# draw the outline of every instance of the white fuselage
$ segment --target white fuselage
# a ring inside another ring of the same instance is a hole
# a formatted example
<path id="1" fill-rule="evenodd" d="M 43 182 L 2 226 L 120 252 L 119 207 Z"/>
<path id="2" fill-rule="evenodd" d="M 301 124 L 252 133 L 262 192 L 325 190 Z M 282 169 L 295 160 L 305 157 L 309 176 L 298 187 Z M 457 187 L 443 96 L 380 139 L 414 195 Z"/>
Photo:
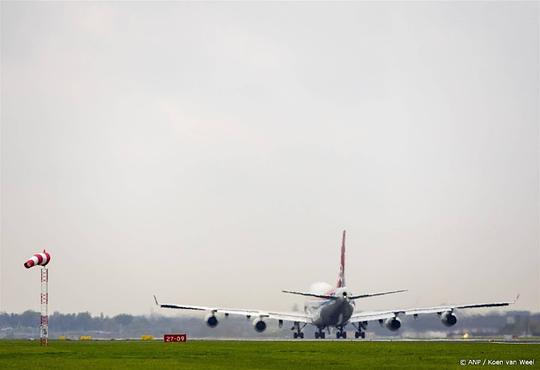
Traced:
<path id="1" fill-rule="evenodd" d="M 355 305 L 354 301 L 347 298 L 353 295 L 344 287 L 342 288 L 336 288 L 330 291 L 326 292 L 326 295 L 336 297 L 331 299 L 319 299 L 306 301 L 304 308 L 306 313 L 310 314 L 313 318 L 313 324 L 320 328 L 331 326 L 332 327 L 339 327 L 343 326 L 347 323 L 355 309 Z"/>

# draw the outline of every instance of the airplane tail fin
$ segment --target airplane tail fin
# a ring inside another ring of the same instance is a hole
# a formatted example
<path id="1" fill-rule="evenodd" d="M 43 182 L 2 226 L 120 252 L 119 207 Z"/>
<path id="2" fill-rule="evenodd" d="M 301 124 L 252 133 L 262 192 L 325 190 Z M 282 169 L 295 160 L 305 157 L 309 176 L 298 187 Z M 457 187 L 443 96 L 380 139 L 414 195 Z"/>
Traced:
<path id="1" fill-rule="evenodd" d="M 341 287 L 345 287 L 345 244 L 346 232 L 344 229 L 342 236 L 341 254 L 340 265 L 340 269 L 336 287 L 340 288 Z"/>

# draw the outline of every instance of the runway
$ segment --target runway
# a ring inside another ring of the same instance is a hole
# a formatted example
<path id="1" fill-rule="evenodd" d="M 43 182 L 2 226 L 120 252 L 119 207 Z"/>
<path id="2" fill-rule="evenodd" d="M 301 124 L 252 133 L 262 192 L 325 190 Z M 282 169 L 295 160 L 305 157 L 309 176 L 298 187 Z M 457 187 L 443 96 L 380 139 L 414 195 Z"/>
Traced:
<path id="1" fill-rule="evenodd" d="M 436 338 L 432 339 L 420 338 L 407 338 L 391 339 L 381 338 L 365 339 L 361 340 L 357 339 L 343 339 L 329 338 L 321 340 L 312 338 L 304 339 L 282 338 L 200 338 L 191 338 L 190 336 L 189 341 L 218 341 L 265 342 L 331 342 L 353 342 L 357 343 L 374 342 L 419 342 L 442 343 L 482 343 L 505 344 L 523 344 L 540 345 L 540 338 L 514 339 L 503 339 L 499 338 L 485 339 L 481 338 L 465 339 L 454 339 Z M 162 339 L 156 338 L 157 341 Z"/>

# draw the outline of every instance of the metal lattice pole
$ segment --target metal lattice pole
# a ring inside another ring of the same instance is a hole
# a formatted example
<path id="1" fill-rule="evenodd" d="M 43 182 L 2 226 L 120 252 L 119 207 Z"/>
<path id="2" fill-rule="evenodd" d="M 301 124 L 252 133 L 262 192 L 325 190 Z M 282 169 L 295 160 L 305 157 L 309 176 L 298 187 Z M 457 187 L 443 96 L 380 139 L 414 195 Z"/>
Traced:
<path id="1" fill-rule="evenodd" d="M 44 266 L 41 269 L 41 307 L 40 330 L 40 342 L 42 346 L 46 346 L 48 343 L 48 268 Z"/>

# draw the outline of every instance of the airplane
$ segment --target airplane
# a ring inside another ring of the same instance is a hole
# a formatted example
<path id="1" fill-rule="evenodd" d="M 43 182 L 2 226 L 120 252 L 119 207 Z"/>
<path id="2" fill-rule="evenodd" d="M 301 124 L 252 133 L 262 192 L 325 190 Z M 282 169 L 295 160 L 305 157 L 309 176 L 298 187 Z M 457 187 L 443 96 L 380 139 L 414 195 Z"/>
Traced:
<path id="1" fill-rule="evenodd" d="M 202 311 L 207 312 L 205 320 L 209 327 L 216 327 L 219 321 L 215 314 L 244 316 L 248 319 L 254 318 L 253 325 L 256 332 L 261 333 L 265 331 L 267 327 L 266 319 L 277 320 L 280 328 L 285 322 L 292 322 L 293 338 L 304 338 L 303 329 L 308 325 L 316 326 L 315 339 L 325 339 L 325 329 L 330 333 L 330 328 L 336 328 L 336 338 L 347 339 L 347 332 L 343 329 L 350 324 L 355 328 L 355 338 L 365 338 L 365 331 L 369 322 L 377 322 L 391 331 L 397 331 L 402 326 L 400 316 L 411 316 L 415 318 L 422 314 L 437 314 L 444 326 L 449 327 L 457 323 L 456 310 L 472 308 L 495 307 L 507 306 L 516 302 L 519 297 L 519 294 L 513 302 L 500 302 L 454 305 L 444 305 L 431 307 L 374 311 L 365 311 L 355 312 L 355 300 L 403 292 L 407 290 L 398 290 L 366 294 L 355 295 L 347 288 L 345 278 L 345 245 L 346 231 L 342 233 L 340 268 L 337 283 L 333 289 L 328 283 L 320 283 L 314 284 L 309 292 L 281 290 L 285 293 L 309 297 L 305 304 L 303 313 L 296 312 L 288 313 L 249 309 L 236 309 L 188 305 L 166 304 L 160 304 L 154 294 L 155 304 L 161 308 Z"/>

